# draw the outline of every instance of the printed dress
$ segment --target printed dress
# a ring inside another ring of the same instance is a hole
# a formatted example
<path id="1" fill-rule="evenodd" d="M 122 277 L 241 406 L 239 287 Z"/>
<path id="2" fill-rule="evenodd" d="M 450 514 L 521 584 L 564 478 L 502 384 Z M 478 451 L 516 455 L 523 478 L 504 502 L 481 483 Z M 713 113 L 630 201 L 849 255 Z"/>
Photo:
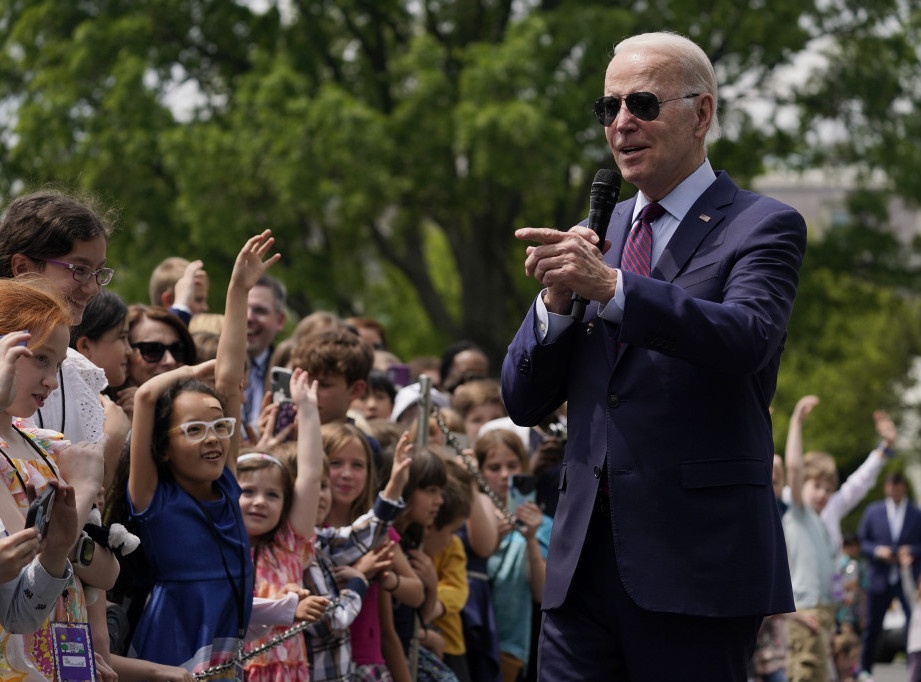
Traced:
<path id="1" fill-rule="evenodd" d="M 227 467 L 215 484 L 222 497 L 216 501 L 196 501 L 168 475 L 161 476 L 149 507 L 138 514 L 130 503 L 130 518 L 141 540 L 154 580 L 153 588 L 132 640 L 129 656 L 168 665 L 179 666 L 196 673 L 234 658 L 240 649 L 239 629 L 246 630 L 252 608 L 253 574 L 248 540 L 239 506 L 240 487 Z M 231 670 L 208 680 L 240 679 L 239 671 Z M 243 622 L 239 623 L 241 605 Z"/>
<path id="2" fill-rule="evenodd" d="M 279 528 L 270 546 L 261 548 L 254 555 L 256 570 L 255 597 L 274 599 L 285 596 L 284 586 L 290 583 L 301 584 L 306 567 L 314 560 L 313 541 L 300 536 L 287 521 L 284 526 Z M 245 679 L 249 682 L 307 682 L 309 678 L 309 669 L 306 645 L 303 636 L 295 636 L 246 662 Z M 246 650 L 252 650 L 266 643 L 269 639 L 286 631 L 291 625 L 280 625 L 272 628 L 266 636 L 247 643 Z"/>
<path id="3" fill-rule="evenodd" d="M 78 578 L 72 576 L 57 603 L 50 617 L 37 632 L 25 635 L 14 634 L 0 628 L 0 679 L 27 682 L 38 682 L 55 679 L 53 655 L 51 645 L 50 622 L 87 622 L 86 604 L 81 583 Z M 0 440 L 0 446 L 7 456 L 0 458 L 0 475 L 12 494 L 19 507 L 25 511 L 28 507 L 29 501 L 20 482 L 20 477 L 28 484 L 34 484 L 37 494 L 44 489 L 48 480 L 60 478 L 55 453 L 71 445 L 61 434 L 51 431 L 25 427 L 23 421 L 15 419 L 14 424 L 22 428 L 21 432 L 45 454 L 44 458 L 34 449 L 34 457 L 27 460 L 12 457 L 9 453 L 7 443 Z"/>

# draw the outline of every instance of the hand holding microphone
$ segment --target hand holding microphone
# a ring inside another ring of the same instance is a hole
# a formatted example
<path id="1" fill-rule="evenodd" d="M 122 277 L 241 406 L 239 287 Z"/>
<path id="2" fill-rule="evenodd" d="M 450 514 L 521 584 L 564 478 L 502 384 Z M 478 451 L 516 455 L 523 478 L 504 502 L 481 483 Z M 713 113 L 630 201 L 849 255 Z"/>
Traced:
<path id="1" fill-rule="evenodd" d="M 588 220 L 588 226 L 599 238 L 599 244 L 603 244 L 609 223 L 621 189 L 621 176 L 616 172 L 609 169 L 600 169 L 596 174 L 592 183 L 590 198 L 590 210 Z M 570 314 L 573 319 L 579 321 L 583 318 L 588 300 L 573 292 L 570 307 Z"/>

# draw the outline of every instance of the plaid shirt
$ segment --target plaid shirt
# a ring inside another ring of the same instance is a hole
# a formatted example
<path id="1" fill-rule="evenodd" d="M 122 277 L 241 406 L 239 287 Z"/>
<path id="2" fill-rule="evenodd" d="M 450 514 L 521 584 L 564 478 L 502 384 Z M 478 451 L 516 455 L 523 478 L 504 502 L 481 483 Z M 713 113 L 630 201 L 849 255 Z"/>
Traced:
<path id="1" fill-rule="evenodd" d="M 351 564 L 386 538 L 388 528 L 404 506 L 402 502 L 391 502 L 378 495 L 372 510 L 358 518 L 351 526 L 339 528 L 317 528 L 315 561 L 304 572 L 304 585 L 314 594 L 328 597 L 336 603 L 322 618 L 304 631 L 311 663 L 310 682 L 352 682 L 355 674 L 355 665 L 352 659 L 349 627 L 361 610 L 363 600 L 369 586 L 362 578 L 353 578 L 339 591 L 333 571 L 333 566 Z"/>
<path id="2" fill-rule="evenodd" d="M 335 605 L 320 619 L 305 630 L 305 638 L 310 658 L 310 678 L 312 682 L 352 682 L 356 668 L 351 654 L 351 643 L 349 627 L 361 610 L 362 602 L 369 585 L 360 578 L 353 578 L 340 591 L 337 586 L 332 562 L 323 550 L 317 549 L 315 560 L 304 573 L 304 585 L 312 594 L 326 596 L 335 601 Z"/>

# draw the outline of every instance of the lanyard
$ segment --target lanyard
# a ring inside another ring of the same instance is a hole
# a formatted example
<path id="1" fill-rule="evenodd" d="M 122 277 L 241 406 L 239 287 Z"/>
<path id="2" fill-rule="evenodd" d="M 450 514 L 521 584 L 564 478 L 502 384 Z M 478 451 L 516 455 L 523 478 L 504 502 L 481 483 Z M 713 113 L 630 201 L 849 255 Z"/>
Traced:
<path id="1" fill-rule="evenodd" d="M 58 387 L 61 395 L 61 423 L 60 432 L 63 433 L 65 428 L 66 418 L 66 399 L 63 376 L 63 369 L 59 368 L 58 373 L 59 383 Z M 36 413 L 38 417 L 40 428 L 44 428 L 43 417 L 41 410 L 39 409 Z"/>
<path id="2" fill-rule="evenodd" d="M 238 633 L 241 645 L 245 637 L 244 623 L 245 617 L 245 605 L 244 596 L 246 585 L 244 549 L 242 539 L 240 543 L 239 559 L 241 576 L 239 585 L 234 579 L 230 571 L 222 548 L 221 537 L 211 516 L 204 505 L 187 491 L 185 491 L 200 509 L 208 523 L 209 529 L 217 545 L 226 577 L 229 583 L 236 602 L 238 623 Z"/>
<path id="3" fill-rule="evenodd" d="M 30 438 L 14 425 L 13 427 L 18 434 L 24 439 L 26 443 L 34 449 L 49 468 L 56 479 L 60 480 L 60 475 L 58 471 L 42 449 L 35 444 Z M 22 488 L 23 493 L 28 496 L 27 487 L 25 482 L 16 465 L 3 448 L 0 448 L 0 452 L 6 460 L 12 469 Z"/>

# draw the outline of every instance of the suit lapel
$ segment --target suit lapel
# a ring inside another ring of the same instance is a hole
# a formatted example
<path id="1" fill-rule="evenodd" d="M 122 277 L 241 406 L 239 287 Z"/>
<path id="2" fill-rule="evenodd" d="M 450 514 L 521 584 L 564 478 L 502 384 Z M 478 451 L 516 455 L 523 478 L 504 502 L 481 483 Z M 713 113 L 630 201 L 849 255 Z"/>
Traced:
<path id="1" fill-rule="evenodd" d="M 679 225 L 649 276 L 665 281 L 672 282 L 680 274 L 708 234 L 723 222 L 725 215 L 723 208 L 732 203 L 738 188 L 725 171 L 718 171 L 716 179 L 693 205 Z M 631 225 L 631 221 L 636 201 L 635 197 L 617 205 L 611 219 L 606 236 L 613 244 L 604 257 L 605 263 L 614 268 L 619 268 L 625 244 Z M 617 326 L 597 319 L 598 303 L 593 301 L 588 308 L 585 319 L 594 321 L 596 328 L 600 322 L 608 342 L 604 344 L 611 366 L 615 366 L 619 358 L 617 338 L 618 334 Z"/>
<path id="2" fill-rule="evenodd" d="M 731 203 L 738 188 L 724 172 L 719 172 L 717 178 L 692 206 L 681 222 L 652 271 L 651 276 L 671 283 L 680 274 L 696 251 L 704 238 L 722 222 L 725 216 L 722 208 Z"/>
<path id="3" fill-rule="evenodd" d="M 914 531 L 914 526 L 918 521 L 918 514 L 916 514 L 916 509 L 909 503 L 907 507 L 899 538 L 894 539 L 894 543 L 899 545 L 904 544 L 911 544 L 909 543 L 904 543 L 902 538 L 909 537 L 913 537 Z M 888 524 L 888 517 L 887 519 L 887 526 Z"/>

